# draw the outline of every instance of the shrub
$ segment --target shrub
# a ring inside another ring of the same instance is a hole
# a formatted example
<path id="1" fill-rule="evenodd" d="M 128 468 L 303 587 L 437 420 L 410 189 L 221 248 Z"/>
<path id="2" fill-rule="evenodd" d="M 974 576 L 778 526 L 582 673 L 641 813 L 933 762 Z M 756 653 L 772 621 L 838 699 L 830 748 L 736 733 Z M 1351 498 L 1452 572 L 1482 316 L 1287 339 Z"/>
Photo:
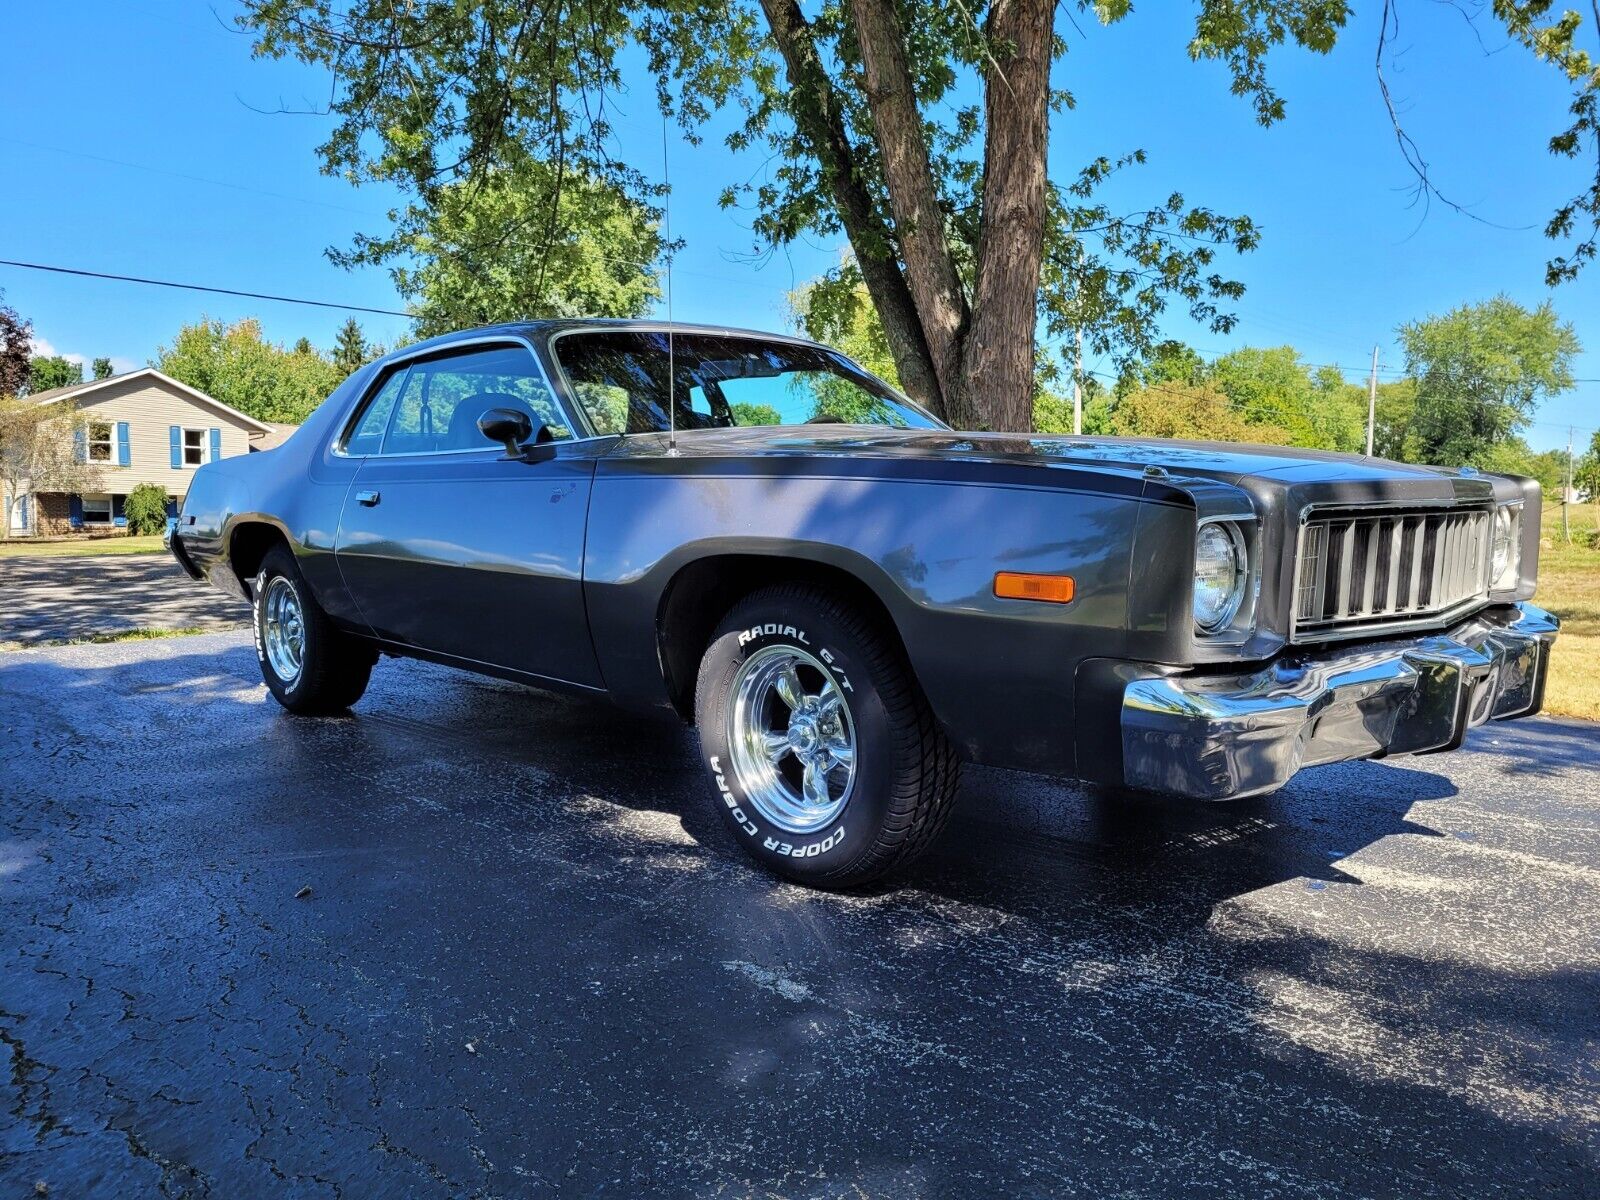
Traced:
<path id="1" fill-rule="evenodd" d="M 126 498 L 124 509 L 130 534 L 135 536 L 161 533 L 164 529 L 167 512 L 167 492 L 162 488 L 152 483 L 140 483 Z"/>

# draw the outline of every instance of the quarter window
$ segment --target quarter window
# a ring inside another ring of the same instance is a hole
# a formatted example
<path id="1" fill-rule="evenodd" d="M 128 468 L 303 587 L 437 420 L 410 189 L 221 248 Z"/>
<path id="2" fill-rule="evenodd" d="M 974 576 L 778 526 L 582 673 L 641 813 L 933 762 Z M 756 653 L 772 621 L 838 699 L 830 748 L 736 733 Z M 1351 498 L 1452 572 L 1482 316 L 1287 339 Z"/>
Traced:
<path id="1" fill-rule="evenodd" d="M 112 427 L 109 423 L 91 422 L 88 427 L 87 436 L 87 449 L 88 457 L 91 462 L 112 462 Z"/>
<path id="2" fill-rule="evenodd" d="M 205 444 L 207 435 L 205 430 L 185 429 L 183 435 L 183 461 L 186 466 L 195 466 L 202 465 L 205 460 Z"/>

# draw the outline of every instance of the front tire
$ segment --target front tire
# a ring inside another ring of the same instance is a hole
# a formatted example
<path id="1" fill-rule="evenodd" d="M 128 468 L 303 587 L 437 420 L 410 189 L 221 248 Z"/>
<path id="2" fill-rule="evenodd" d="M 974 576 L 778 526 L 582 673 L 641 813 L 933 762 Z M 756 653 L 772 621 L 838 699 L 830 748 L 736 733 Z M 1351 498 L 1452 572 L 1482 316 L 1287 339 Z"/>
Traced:
<path id="1" fill-rule="evenodd" d="M 266 554 L 253 588 L 254 641 L 263 680 L 277 701 L 288 711 L 303 715 L 325 715 L 349 709 L 365 691 L 377 656 L 371 645 L 338 629 L 321 609 L 299 571 L 287 546 L 277 546 Z"/>
<path id="2" fill-rule="evenodd" d="M 957 756 L 935 721 L 897 642 L 881 621 L 828 590 L 800 583 L 765 588 L 740 601 L 721 622 L 703 658 L 696 688 L 696 713 L 703 751 L 711 772 L 718 810 L 742 848 L 769 870 L 814 887 L 858 887 L 910 863 L 933 841 L 953 807 L 959 775 Z"/>

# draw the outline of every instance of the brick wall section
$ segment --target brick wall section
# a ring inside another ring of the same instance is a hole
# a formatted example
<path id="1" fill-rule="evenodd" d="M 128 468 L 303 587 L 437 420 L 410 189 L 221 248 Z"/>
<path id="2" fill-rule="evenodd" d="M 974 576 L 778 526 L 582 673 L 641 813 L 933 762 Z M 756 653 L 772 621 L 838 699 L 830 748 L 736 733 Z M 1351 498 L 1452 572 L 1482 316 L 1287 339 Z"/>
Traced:
<path id="1" fill-rule="evenodd" d="M 63 493 L 41 493 L 33 496 L 32 500 L 36 506 L 35 531 L 40 536 L 56 536 L 69 534 L 73 532 L 70 522 L 70 509 L 68 495 Z"/>

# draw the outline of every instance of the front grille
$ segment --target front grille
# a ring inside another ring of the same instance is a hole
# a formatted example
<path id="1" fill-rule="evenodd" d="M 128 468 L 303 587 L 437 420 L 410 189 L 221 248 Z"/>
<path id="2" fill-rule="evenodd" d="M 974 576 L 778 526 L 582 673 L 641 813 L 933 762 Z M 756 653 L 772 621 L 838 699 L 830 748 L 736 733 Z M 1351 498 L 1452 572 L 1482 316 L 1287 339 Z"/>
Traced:
<path id="1" fill-rule="evenodd" d="M 1296 573 L 1295 632 L 1305 639 L 1443 614 L 1486 595 L 1491 514 L 1481 510 L 1385 511 L 1379 513 L 1358 511 L 1315 515 L 1303 524 Z"/>

